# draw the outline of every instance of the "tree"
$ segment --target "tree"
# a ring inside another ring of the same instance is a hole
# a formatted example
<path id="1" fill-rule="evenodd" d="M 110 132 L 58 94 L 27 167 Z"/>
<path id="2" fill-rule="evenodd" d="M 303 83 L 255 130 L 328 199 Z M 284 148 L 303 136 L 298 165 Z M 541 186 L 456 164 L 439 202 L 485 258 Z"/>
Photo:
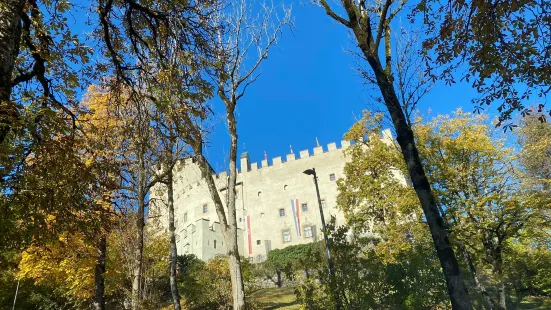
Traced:
<path id="1" fill-rule="evenodd" d="M 245 299 L 237 237 L 237 225 L 235 199 L 235 192 L 237 173 L 237 148 L 238 142 L 236 112 L 237 103 L 245 94 L 246 89 L 259 77 L 257 71 L 263 61 L 267 59 L 268 51 L 277 43 L 277 39 L 285 26 L 290 25 L 290 11 L 283 9 L 284 17 L 274 23 L 276 7 L 261 6 L 261 13 L 257 18 L 252 16 L 253 7 L 243 1 L 218 11 L 214 23 L 216 31 L 214 57 L 213 62 L 206 63 L 211 69 L 214 87 L 225 108 L 225 115 L 228 127 L 230 151 L 228 159 L 228 179 L 224 181 L 226 197 L 222 197 L 218 190 L 211 166 L 205 156 L 204 144 L 207 139 L 207 133 L 204 128 L 204 121 L 211 109 L 203 105 L 205 96 L 191 97 L 180 91 L 181 87 L 174 84 L 165 84 L 164 91 L 171 94 L 171 100 L 177 103 L 174 107 L 180 135 L 193 151 L 195 160 L 205 179 L 219 219 L 224 240 L 226 244 L 232 282 L 234 309 L 244 309 Z M 181 58 L 174 64 L 174 81 L 182 80 L 182 75 L 189 71 L 180 69 L 185 58 Z M 245 60 L 249 57 L 254 57 L 251 63 Z M 251 56 L 258 51 L 258 55 Z"/>
<path id="2" fill-rule="evenodd" d="M 452 241 L 465 258 L 476 283 L 478 289 L 492 309 L 507 309 L 506 257 L 511 250 L 512 242 L 536 227 L 542 228 L 546 226 L 546 219 L 549 211 L 550 195 L 545 196 L 532 190 L 521 172 L 515 168 L 515 154 L 513 149 L 505 147 L 504 140 L 498 138 L 483 115 L 474 116 L 458 110 L 453 117 L 445 115 L 437 117 L 429 123 L 417 123 L 415 130 L 420 147 L 420 151 L 429 179 L 435 188 L 434 192 L 447 226 L 452 235 Z M 477 277 L 478 272 L 490 269 L 490 284 L 497 288 L 497 299 L 487 292 L 484 284 Z"/>
<path id="3" fill-rule="evenodd" d="M 341 3 L 347 18 L 341 16 L 324 0 L 320 0 L 319 3 L 330 17 L 351 31 L 365 60 L 369 65 L 375 77 L 376 82 L 395 129 L 399 146 L 407 166 L 408 173 L 420 202 L 430 230 L 447 285 L 453 309 L 471 309 L 472 306 L 465 283 L 462 278 L 458 262 L 449 240 L 449 236 L 438 208 L 418 152 L 413 132 L 395 90 L 393 74 L 389 54 L 391 41 L 389 38 L 391 30 L 391 22 L 401 10 L 405 2 L 388 0 L 384 1 L 362 1 L 342 0 Z M 379 55 L 381 47 L 381 42 L 383 42 L 386 59 L 384 68 Z"/>
<path id="4" fill-rule="evenodd" d="M 62 294 L 79 308 L 97 304 L 95 274 L 97 266 L 97 256 L 98 248 L 94 241 L 82 234 L 72 234 L 68 233 L 60 235 L 59 239 L 44 245 L 40 244 L 33 245 L 24 251 L 19 265 L 18 277 L 22 280 L 29 279 L 34 287 L 47 286 L 57 287 Z M 107 271 L 105 275 L 105 290 L 104 303 L 118 308 L 122 307 L 125 297 L 129 295 L 133 276 L 133 252 L 129 245 L 135 244 L 135 223 L 125 224 L 125 220 L 121 218 L 105 238 L 110 250 L 105 255 Z M 146 301 L 153 304 L 160 301 L 168 280 L 167 267 L 168 237 L 154 230 L 149 230 L 144 245 L 144 285 L 147 296 Z"/>
<path id="5" fill-rule="evenodd" d="M 520 156 L 520 163 L 524 169 L 528 181 L 532 182 L 535 187 L 548 192 L 551 190 L 551 125 L 548 123 L 542 123 L 537 115 L 533 115 L 522 120 L 521 125 L 516 132 L 521 149 Z"/>
<path id="6" fill-rule="evenodd" d="M 1 67 L 0 94 L 0 142 L 2 153 L 17 153 L 19 148 L 30 147 L 41 142 L 41 127 L 48 128 L 52 120 L 58 121 L 65 118 L 71 118 L 73 125 L 71 130 L 75 130 L 76 110 L 75 90 L 79 87 L 78 80 L 86 75 L 87 69 L 79 71 L 75 70 L 76 65 L 86 66 L 91 49 L 80 42 L 79 37 L 71 32 L 66 18 L 69 11 L 75 7 L 67 2 L 31 0 L 5 0 L 0 7 L 0 48 L 2 52 L 0 56 Z M 26 140 L 27 144 L 19 144 L 14 150 L 7 146 L 21 139 Z M 10 171 L 2 171 L 1 177 L 8 175 Z M 5 143 L 9 133 L 12 133 L 10 141 Z M 41 106 L 42 110 L 33 109 L 32 106 Z M 25 137 L 29 132 L 34 139 Z"/>
<path id="7" fill-rule="evenodd" d="M 346 226 L 336 227 L 333 220 L 328 226 L 334 256 L 336 275 L 334 280 L 325 268 L 315 269 L 318 273 L 311 277 L 302 277 L 298 278 L 297 297 L 305 309 L 335 309 L 334 297 L 338 297 L 344 309 L 415 309 L 444 308 L 449 307 L 446 298 L 445 284 L 441 276 L 441 271 L 428 234 L 425 229 L 418 230 L 419 234 L 407 241 L 406 235 L 397 233 L 393 236 L 380 234 L 383 239 L 375 249 L 373 239 L 363 236 L 357 236 L 352 240 L 348 237 L 350 228 Z M 391 251 L 379 251 L 384 247 L 391 248 L 399 242 L 410 244 L 406 247 L 396 248 Z M 314 257 L 306 262 L 307 267 L 321 263 L 320 257 Z M 400 238 L 398 242 L 393 242 L 392 238 Z"/>
<path id="8" fill-rule="evenodd" d="M 230 309 L 233 303 L 232 282 L 230 274 L 229 260 L 226 256 L 218 255 L 207 262 L 203 262 L 192 255 L 179 256 L 179 264 L 182 276 L 181 288 L 185 303 L 187 309 Z M 243 279 L 247 283 L 252 279 L 251 266 L 246 260 L 243 260 Z"/>
<path id="9" fill-rule="evenodd" d="M 423 54 L 428 67 L 427 74 L 435 78 L 443 78 L 450 84 L 455 82 L 454 78 L 455 70 L 464 66 L 469 67 L 460 78 L 471 83 L 481 96 L 473 100 L 476 105 L 476 110 L 481 111 L 484 107 L 496 101 L 500 101 L 498 108 L 500 115 L 498 125 L 514 126 L 510 121 L 516 111 L 524 116 L 533 112 L 540 113 L 541 120 L 545 119 L 544 105 L 540 104 L 534 110 L 524 104 L 531 96 L 545 97 L 551 89 L 549 75 L 551 69 L 549 47 L 551 43 L 551 28 L 548 21 L 551 16 L 551 2 L 544 0 L 514 1 L 447 1 L 421 0 L 413 10 L 413 16 L 419 16 L 422 21 L 426 35 Z"/>
<path id="10" fill-rule="evenodd" d="M 316 265 L 311 262 L 314 261 L 321 261 L 321 256 L 323 256 L 322 247 L 320 243 L 313 242 L 306 244 L 302 244 L 291 246 L 281 249 L 274 249 L 269 252 L 267 260 L 263 263 L 271 272 L 275 271 L 277 278 L 275 282 L 278 287 L 282 287 L 282 272 L 286 273 L 290 278 L 296 272 L 304 271 L 307 275 L 309 273 L 309 269 L 311 269 Z M 273 272 L 269 277 L 273 276 Z"/>
<path id="11" fill-rule="evenodd" d="M 208 59 L 211 53 L 209 44 L 212 32 L 210 13 L 218 8 L 218 2 L 183 2 L 179 1 L 140 3 L 131 0 L 119 2 L 99 0 L 98 5 L 99 21 L 101 26 L 94 34 L 103 44 L 103 51 L 109 60 L 108 65 L 113 74 L 112 91 L 123 90 L 135 105 L 137 130 L 139 134 L 134 154 L 137 160 L 136 178 L 133 185 L 138 202 L 138 233 L 143 237 L 143 233 L 146 199 L 151 188 L 161 177 L 153 174 L 150 156 L 156 147 L 149 144 L 154 136 L 148 133 L 151 119 L 157 104 L 164 103 L 162 90 L 167 89 L 158 82 L 165 71 L 171 72 L 174 61 L 186 65 L 176 68 L 181 70 L 180 77 L 196 70 L 186 82 L 202 83 L 201 75 L 203 68 L 198 68 L 189 59 Z M 141 298 L 141 246 L 138 242 L 136 252 L 137 261 L 133 289 L 132 308 L 136 309 Z M 190 88 L 190 84 L 186 83 L 180 87 Z M 203 99 L 195 98 L 199 103 Z M 191 88 L 198 85 L 191 83 Z M 198 61 L 199 66 L 204 61 Z"/>

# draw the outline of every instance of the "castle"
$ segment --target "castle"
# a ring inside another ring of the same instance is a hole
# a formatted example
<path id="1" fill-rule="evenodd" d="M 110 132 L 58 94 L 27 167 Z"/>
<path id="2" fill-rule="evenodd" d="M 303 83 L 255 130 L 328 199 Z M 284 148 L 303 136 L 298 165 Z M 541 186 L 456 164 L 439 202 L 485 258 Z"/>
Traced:
<path id="1" fill-rule="evenodd" d="M 335 142 L 328 144 L 325 150 L 322 146 L 315 147 L 312 154 L 307 150 L 299 151 L 299 158 L 293 153 L 286 155 L 285 161 L 280 157 L 273 158 L 270 165 L 267 159 L 261 161 L 261 166 L 250 162 L 249 156 L 246 152 L 241 155 L 236 185 L 236 202 L 239 246 L 240 254 L 246 257 L 252 262 L 260 262 L 265 260 L 270 250 L 287 246 L 307 243 L 322 239 L 320 213 L 313 177 L 302 172 L 315 167 L 317 173 L 323 212 L 327 223 L 331 216 L 335 216 L 337 225 L 345 224 L 344 214 L 336 208 L 337 188 L 336 180 L 342 177 L 346 159 L 343 151 L 350 146 L 350 141 L 342 141 L 340 149 Z M 200 168 L 190 159 L 186 159 L 175 167 L 174 193 L 175 205 L 175 223 L 177 238 L 177 249 L 179 254 L 194 254 L 202 260 L 208 260 L 218 254 L 226 254 L 226 249 L 214 205 L 206 184 L 202 178 Z M 223 198 L 226 190 L 227 176 L 226 171 L 214 176 L 219 193 Z M 159 207 L 161 224 L 168 228 L 168 217 L 164 209 Z M 390 131 L 384 130 L 383 139 L 391 139 Z"/>

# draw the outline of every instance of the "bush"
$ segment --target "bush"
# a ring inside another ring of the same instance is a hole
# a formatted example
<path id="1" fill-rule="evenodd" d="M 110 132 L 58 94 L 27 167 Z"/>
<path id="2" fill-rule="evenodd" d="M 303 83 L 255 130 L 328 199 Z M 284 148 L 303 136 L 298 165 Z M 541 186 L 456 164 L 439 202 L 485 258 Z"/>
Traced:
<path id="1" fill-rule="evenodd" d="M 228 260 L 226 256 L 222 255 L 218 255 L 207 262 L 200 261 L 196 256 L 191 254 L 178 257 L 179 278 L 179 286 L 183 301 L 188 309 L 231 309 L 233 304 L 231 280 Z M 251 266 L 246 259 L 242 258 L 241 260 L 243 279 L 246 285 L 252 280 L 252 270 Z M 253 304 L 249 304 L 247 308 L 254 308 Z"/>
<path id="2" fill-rule="evenodd" d="M 390 260 L 384 260 L 376 252 L 371 240 L 367 238 L 359 238 L 350 243 L 347 239 L 348 227 L 335 228 L 331 223 L 328 228 L 335 267 L 335 278 L 330 277 L 326 262 L 326 257 L 320 256 L 323 261 L 313 261 L 313 267 L 324 266 L 312 277 L 300 277 L 296 292 L 303 309 L 334 309 L 337 299 L 345 309 L 412 309 L 445 308 L 447 304 L 447 293 L 437 258 L 429 244 L 417 243 L 396 255 L 396 259 Z"/>

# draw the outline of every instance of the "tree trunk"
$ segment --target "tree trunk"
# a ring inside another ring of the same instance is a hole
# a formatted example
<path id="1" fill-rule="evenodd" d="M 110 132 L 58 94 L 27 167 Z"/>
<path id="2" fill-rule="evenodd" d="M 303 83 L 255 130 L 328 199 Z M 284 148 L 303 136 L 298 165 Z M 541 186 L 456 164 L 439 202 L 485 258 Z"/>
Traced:
<path id="1" fill-rule="evenodd" d="M 493 309 L 493 303 L 485 287 L 481 282 L 479 277 L 475 266 L 468 252 L 464 245 L 462 241 L 457 241 L 458 250 L 473 277 L 476 286 L 480 293 L 482 297 L 482 303 L 485 309 Z"/>
<path id="2" fill-rule="evenodd" d="M 496 305 L 496 309 L 503 310 L 507 310 L 507 300 L 506 293 L 505 282 L 503 274 L 503 260 L 501 251 L 500 247 L 495 250 L 494 259 L 493 270 L 494 274 L 497 278 L 498 282 L 498 304 Z"/>
<path id="3" fill-rule="evenodd" d="M 228 204 L 228 211 L 229 217 L 233 217 L 232 225 L 228 224 L 226 215 L 223 204 L 213 179 L 210 167 L 202 153 L 202 146 L 199 142 L 194 145 L 194 151 L 197 157 L 198 163 L 207 184 L 209 191 L 214 202 L 219 219 L 222 233 L 225 241 L 229 263 L 230 274 L 232 283 L 232 291 L 234 307 L 235 310 L 244 309 L 245 305 L 245 301 L 244 286 L 242 278 L 240 259 L 237 240 L 237 226 L 235 218 L 235 203 L 233 203 L 233 212 Z M 229 186 L 230 181 L 227 188 L 228 194 L 235 189 Z M 232 196 L 235 197 L 235 191 Z M 232 164 L 235 166 L 235 162 Z"/>
<path id="4" fill-rule="evenodd" d="M 19 52 L 19 46 L 21 34 L 21 17 L 27 0 L 5 0 L 0 3 L 0 144 L 3 143 L 13 124 L 14 119 L 18 116 L 17 108 L 11 100 L 12 86 L 12 75 L 14 68 L 16 58 Z"/>
<path id="5" fill-rule="evenodd" d="M 135 255 L 135 263 L 133 277 L 131 302 L 133 310 L 137 310 L 142 299 L 142 289 L 141 285 L 142 281 L 143 256 L 144 236 L 144 229 L 145 223 L 144 219 L 145 213 L 145 195 L 146 197 L 145 188 L 146 176 L 144 156 L 143 152 L 138 155 L 139 159 L 138 176 L 138 206 L 136 223 L 137 229 Z"/>
<path id="6" fill-rule="evenodd" d="M 228 254 L 230 257 L 230 273 L 233 279 L 232 284 L 234 306 L 234 310 L 245 309 L 245 301 L 244 286 L 241 269 L 240 258 L 237 239 L 237 221 L 236 217 L 235 192 L 237 173 L 237 144 L 238 138 L 236 124 L 236 120 L 234 114 L 234 109 L 236 101 L 233 95 L 232 97 L 232 101 L 226 103 L 228 128 L 230 136 L 229 176 L 228 180 L 227 193 L 228 225 L 230 229 L 229 234 L 229 238 L 231 242 Z"/>
<path id="7" fill-rule="evenodd" d="M 167 198 L 169 219 L 170 247 L 170 286 L 174 307 L 174 309 L 179 310 L 181 309 L 180 300 L 180 296 L 178 291 L 177 280 L 177 252 L 176 241 L 174 209 L 173 182 L 173 176 L 172 169 L 168 166 L 170 170 L 168 171 L 167 178 Z"/>
<path id="8" fill-rule="evenodd" d="M 105 302 L 104 297 L 105 287 L 104 276 L 106 269 L 106 250 L 107 252 L 106 236 L 101 236 L 98 246 L 98 256 L 95 268 L 95 279 L 94 277 L 95 285 L 95 292 L 93 306 L 95 310 L 105 310 Z"/>
<path id="9" fill-rule="evenodd" d="M 276 283 L 278 288 L 281 288 L 282 286 L 281 270 L 277 269 L 276 268 L 277 279 L 277 283 Z"/>
<path id="10" fill-rule="evenodd" d="M 421 161 L 419 155 L 412 130 L 408 123 L 395 92 L 394 87 L 385 72 L 377 55 L 373 55 L 366 44 L 362 44 L 360 38 L 356 35 L 361 49 L 374 73 L 380 90 L 397 134 L 397 140 L 400 146 L 412 183 L 423 209 L 444 275 L 453 309 L 473 309 L 466 285 L 462 279 L 458 263 L 442 218 L 439 212 Z"/>

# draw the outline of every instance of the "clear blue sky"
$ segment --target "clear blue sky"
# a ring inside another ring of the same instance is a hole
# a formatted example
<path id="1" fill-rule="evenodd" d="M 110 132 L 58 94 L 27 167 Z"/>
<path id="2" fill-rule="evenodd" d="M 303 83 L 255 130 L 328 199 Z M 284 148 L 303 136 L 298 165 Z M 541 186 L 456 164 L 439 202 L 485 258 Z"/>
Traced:
<path id="1" fill-rule="evenodd" d="M 239 154 L 245 150 L 249 152 L 252 162 L 259 162 L 264 158 L 264 150 L 270 159 L 288 154 L 290 144 L 297 155 L 300 150 L 315 148 L 317 137 L 321 145 L 342 140 L 343 135 L 368 105 L 367 88 L 355 70 L 353 57 L 345 52 L 355 46 L 343 26 L 334 23 L 320 8 L 309 5 L 295 6 L 293 10 L 295 25 L 293 32 L 286 31 L 261 68 L 261 77 L 250 87 L 238 105 Z M 419 106 L 419 110 L 426 115 L 430 107 L 432 114 L 441 113 L 450 113 L 461 106 L 466 111 L 472 111 L 474 106 L 469 101 L 477 94 L 469 85 L 464 83 L 447 86 L 442 83 L 434 88 L 431 93 L 424 98 Z M 219 120 L 219 124 L 211 139 L 208 156 L 217 171 L 223 170 L 227 161 L 228 147 L 228 138 L 223 121 Z"/>

